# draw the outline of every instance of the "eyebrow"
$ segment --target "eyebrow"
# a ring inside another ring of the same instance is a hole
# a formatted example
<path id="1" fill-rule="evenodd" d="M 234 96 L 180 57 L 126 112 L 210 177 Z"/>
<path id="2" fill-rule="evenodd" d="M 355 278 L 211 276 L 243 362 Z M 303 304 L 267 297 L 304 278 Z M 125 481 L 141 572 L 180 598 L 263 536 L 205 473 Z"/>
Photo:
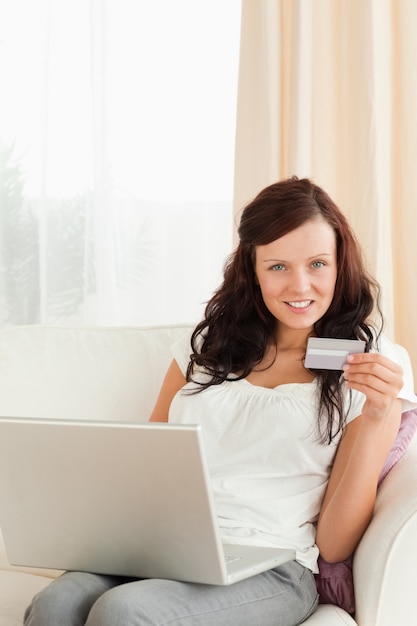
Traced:
<path id="1" fill-rule="evenodd" d="M 318 253 L 307 259 L 306 260 L 308 261 L 322 257 L 331 256 L 333 256 L 332 253 Z M 286 262 L 285 260 L 276 258 L 272 258 L 270 259 L 266 259 L 262 261 L 263 263 L 278 262 L 282 263 Z"/>

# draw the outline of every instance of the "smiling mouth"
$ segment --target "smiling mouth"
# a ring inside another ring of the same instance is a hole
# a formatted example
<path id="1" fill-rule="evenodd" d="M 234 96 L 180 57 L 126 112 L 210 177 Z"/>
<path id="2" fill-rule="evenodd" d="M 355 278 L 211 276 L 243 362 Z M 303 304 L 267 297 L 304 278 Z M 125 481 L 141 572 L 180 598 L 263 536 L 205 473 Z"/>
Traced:
<path id="1" fill-rule="evenodd" d="M 312 304 L 312 300 L 306 300 L 304 301 L 291 302 L 291 301 L 286 302 L 286 304 L 294 308 L 296 308 L 301 309 L 306 308 Z"/>

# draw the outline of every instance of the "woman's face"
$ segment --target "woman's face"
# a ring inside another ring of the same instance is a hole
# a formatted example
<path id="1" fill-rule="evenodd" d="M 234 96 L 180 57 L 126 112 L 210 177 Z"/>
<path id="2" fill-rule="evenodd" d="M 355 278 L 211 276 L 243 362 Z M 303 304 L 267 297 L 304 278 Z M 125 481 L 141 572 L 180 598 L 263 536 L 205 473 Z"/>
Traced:
<path id="1" fill-rule="evenodd" d="M 311 334 L 314 324 L 326 313 L 333 299 L 337 275 L 337 262 L 336 237 L 333 228 L 321 217 L 307 222 L 284 236 L 268 244 L 256 246 L 255 272 L 265 305 L 279 323 L 278 329 L 280 334 L 285 330 L 302 331 L 305 336 Z"/>

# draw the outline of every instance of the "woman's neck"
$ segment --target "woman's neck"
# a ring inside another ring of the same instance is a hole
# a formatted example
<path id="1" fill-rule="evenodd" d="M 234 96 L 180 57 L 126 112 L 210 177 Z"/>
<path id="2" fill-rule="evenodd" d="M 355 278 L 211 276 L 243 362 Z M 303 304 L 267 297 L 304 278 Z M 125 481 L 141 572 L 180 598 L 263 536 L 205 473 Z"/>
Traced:
<path id="1" fill-rule="evenodd" d="M 287 342 L 284 347 L 278 347 L 274 345 L 270 345 L 266 351 L 262 360 L 252 371 L 247 377 L 248 382 L 254 385 L 270 388 L 275 388 L 282 384 L 299 383 L 309 383 L 313 381 L 315 377 L 311 372 L 304 367 L 304 361 L 306 340 L 297 346 L 295 342 Z"/>
<path id="2" fill-rule="evenodd" d="M 296 330 L 284 328 L 278 326 L 276 332 L 275 343 L 276 349 L 278 353 L 296 350 L 306 350 L 307 342 L 308 339 L 313 333 L 312 329 L 307 329 Z"/>

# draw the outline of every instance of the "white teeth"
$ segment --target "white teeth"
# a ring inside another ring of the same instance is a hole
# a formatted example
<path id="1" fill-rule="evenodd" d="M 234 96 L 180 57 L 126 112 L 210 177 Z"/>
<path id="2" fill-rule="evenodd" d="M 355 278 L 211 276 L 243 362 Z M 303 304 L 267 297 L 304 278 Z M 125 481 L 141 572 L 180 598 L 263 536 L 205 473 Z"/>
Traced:
<path id="1" fill-rule="evenodd" d="M 310 300 L 306 301 L 298 302 L 288 302 L 289 305 L 295 308 L 304 308 L 310 305 L 312 301 Z"/>

